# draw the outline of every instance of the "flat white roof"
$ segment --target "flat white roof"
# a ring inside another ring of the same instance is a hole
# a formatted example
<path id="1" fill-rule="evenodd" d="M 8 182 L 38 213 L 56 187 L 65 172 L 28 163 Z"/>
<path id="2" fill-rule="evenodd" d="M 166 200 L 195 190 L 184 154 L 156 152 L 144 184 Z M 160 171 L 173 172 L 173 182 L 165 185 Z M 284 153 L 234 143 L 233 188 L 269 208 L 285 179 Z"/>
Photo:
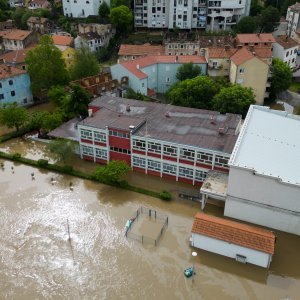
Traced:
<path id="1" fill-rule="evenodd" d="M 253 170 L 258 174 L 277 178 L 287 183 L 300 185 L 300 117 L 295 115 L 288 114 L 287 112 L 272 110 L 267 107 L 252 105 L 249 110 L 242 129 L 236 143 L 229 162 L 229 166 Z"/>

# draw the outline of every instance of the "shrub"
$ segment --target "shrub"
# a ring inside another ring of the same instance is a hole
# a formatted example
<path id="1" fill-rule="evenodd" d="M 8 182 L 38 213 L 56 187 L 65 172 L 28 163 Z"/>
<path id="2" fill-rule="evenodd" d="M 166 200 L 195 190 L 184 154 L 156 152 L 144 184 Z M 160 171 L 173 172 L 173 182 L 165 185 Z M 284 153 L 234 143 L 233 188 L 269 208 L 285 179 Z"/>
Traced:
<path id="1" fill-rule="evenodd" d="M 43 159 L 39 159 L 37 162 L 37 165 L 41 167 L 44 167 L 48 165 L 48 160 Z"/>
<path id="2" fill-rule="evenodd" d="M 160 192 L 159 195 L 160 199 L 165 200 L 171 200 L 171 193 L 165 190 L 164 190 Z"/>
<path id="3" fill-rule="evenodd" d="M 68 174 L 72 175 L 73 169 L 73 167 L 68 165 L 66 165 L 62 167 L 62 171 Z"/>
<path id="4" fill-rule="evenodd" d="M 19 153 L 14 153 L 13 155 L 12 153 L 12 158 L 16 160 L 20 159 L 21 158 L 21 154 Z"/>

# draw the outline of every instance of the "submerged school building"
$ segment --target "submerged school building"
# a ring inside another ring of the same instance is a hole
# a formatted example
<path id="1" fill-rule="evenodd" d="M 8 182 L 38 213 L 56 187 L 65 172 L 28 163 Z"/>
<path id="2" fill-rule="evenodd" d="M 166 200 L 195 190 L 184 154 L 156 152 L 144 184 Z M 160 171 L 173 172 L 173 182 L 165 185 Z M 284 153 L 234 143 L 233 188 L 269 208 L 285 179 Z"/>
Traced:
<path id="1" fill-rule="evenodd" d="M 236 141 L 241 125 L 241 116 L 234 114 L 221 114 L 217 112 L 135 100 L 107 96 L 103 96 L 90 103 L 89 107 L 91 115 L 77 124 L 79 138 L 80 152 L 81 158 L 103 164 L 107 164 L 111 160 L 124 160 L 135 171 L 158 176 L 195 185 L 201 185 L 210 169 L 228 172 L 228 162 Z"/>

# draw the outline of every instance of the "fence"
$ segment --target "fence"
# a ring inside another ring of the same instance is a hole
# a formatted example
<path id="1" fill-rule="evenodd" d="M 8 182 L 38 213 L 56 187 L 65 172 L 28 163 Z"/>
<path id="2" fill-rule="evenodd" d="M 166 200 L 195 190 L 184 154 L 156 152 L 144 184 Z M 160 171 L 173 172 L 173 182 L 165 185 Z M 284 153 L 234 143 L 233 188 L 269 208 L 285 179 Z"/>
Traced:
<path id="1" fill-rule="evenodd" d="M 160 213 L 155 210 L 142 206 L 135 212 L 135 213 L 132 218 L 129 219 L 129 223 L 125 234 L 126 237 L 136 240 L 142 243 L 142 244 L 147 243 L 154 244 L 156 247 L 163 233 L 168 225 L 168 216 L 164 215 Z M 137 224 L 139 221 L 140 223 L 145 222 L 147 219 L 152 221 L 154 220 L 156 224 L 161 224 L 161 226 L 158 231 L 155 237 L 151 237 L 146 234 L 142 232 L 132 232 L 134 231 L 134 227 L 138 225 Z"/>

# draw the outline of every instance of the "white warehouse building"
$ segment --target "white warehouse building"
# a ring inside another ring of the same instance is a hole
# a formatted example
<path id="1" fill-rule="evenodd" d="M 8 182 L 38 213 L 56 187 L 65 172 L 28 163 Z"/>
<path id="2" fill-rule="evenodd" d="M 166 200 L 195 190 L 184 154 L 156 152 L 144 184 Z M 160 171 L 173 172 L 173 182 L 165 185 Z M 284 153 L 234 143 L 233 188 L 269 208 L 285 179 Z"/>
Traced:
<path id="1" fill-rule="evenodd" d="M 227 188 L 224 215 L 234 218 L 269 227 L 298 235 L 300 235 L 300 117 L 280 111 L 272 110 L 266 107 L 256 106 L 251 106 L 249 110 L 242 129 L 236 143 L 229 162 L 230 169 Z"/>

